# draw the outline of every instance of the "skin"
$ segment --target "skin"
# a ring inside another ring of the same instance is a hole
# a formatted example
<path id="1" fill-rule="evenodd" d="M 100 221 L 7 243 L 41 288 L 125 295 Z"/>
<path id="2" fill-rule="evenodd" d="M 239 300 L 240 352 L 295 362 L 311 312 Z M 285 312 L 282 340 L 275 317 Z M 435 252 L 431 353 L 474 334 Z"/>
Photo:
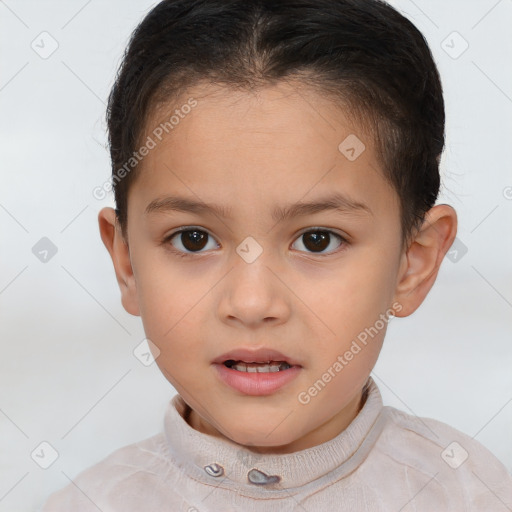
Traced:
<path id="1" fill-rule="evenodd" d="M 132 315 L 141 315 L 146 335 L 160 351 L 156 361 L 160 370 L 193 410 L 187 420 L 197 431 L 229 439 L 261 453 L 289 453 L 315 446 L 334 438 L 350 424 L 362 407 L 362 389 L 376 361 L 383 343 L 385 327 L 307 404 L 300 403 L 297 396 L 312 386 L 350 347 L 353 340 L 395 304 L 396 316 L 409 316 L 422 302 L 435 281 L 442 259 L 454 240 L 457 221 L 455 211 L 447 205 L 437 205 L 428 212 L 424 223 L 407 247 L 401 241 L 399 197 L 384 177 L 371 140 L 341 109 L 321 95 L 296 84 L 282 83 L 249 93 L 202 85 L 190 90 L 183 101 L 168 106 L 168 113 L 193 96 L 199 104 L 143 159 L 141 172 L 129 190 L 127 240 L 123 238 L 113 208 L 103 208 L 99 214 L 100 235 L 112 258 L 124 308 Z M 211 362 L 226 351 L 241 347 L 271 347 L 301 362 L 299 376 L 270 396 L 248 396 L 232 389 L 219 379 Z M 336 191 L 367 206 L 369 210 L 323 211 L 277 222 L 270 216 L 274 207 L 316 200 Z M 230 208 L 230 217 L 177 211 L 144 213 L 149 202 L 172 194 Z M 186 252 L 181 235 L 165 242 L 166 237 L 185 225 L 209 233 L 200 252 Z M 355 161 L 350 161 L 337 148 L 349 134 L 356 134 L 367 147 Z M 254 262 L 248 264 L 235 250 L 250 235 L 264 250 Z M 316 253 L 310 241 L 311 233 L 320 229 L 334 233 Z M 147 134 L 166 117 L 162 108 L 148 121 Z M 342 235 L 347 241 L 342 243 L 334 234 Z"/>

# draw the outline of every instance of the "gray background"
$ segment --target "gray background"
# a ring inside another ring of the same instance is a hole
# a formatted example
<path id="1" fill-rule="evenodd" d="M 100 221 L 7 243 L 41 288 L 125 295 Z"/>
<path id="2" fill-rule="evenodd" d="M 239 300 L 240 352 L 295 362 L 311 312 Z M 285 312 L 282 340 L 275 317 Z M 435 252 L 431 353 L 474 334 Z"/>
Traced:
<path id="1" fill-rule="evenodd" d="M 164 408 L 175 391 L 160 374 L 155 364 L 145 367 L 132 353 L 145 337 L 140 320 L 127 314 L 122 307 L 110 259 L 99 238 L 96 213 L 105 205 L 114 205 L 110 197 L 100 201 L 93 197 L 92 190 L 110 178 L 104 119 L 105 101 L 130 32 L 154 3 L 142 0 L 80 0 L 66 1 L 0 0 L 0 125 L 1 159 L 0 218 L 1 233 L 0 256 L 0 511 L 33 511 L 53 491 L 67 484 L 76 474 L 122 446 L 160 432 Z M 411 318 L 392 320 L 381 357 L 373 374 L 386 403 L 416 415 L 436 418 L 476 438 L 493 452 L 512 472 L 512 268 L 512 66 L 512 0 L 402 1 L 392 2 L 418 26 L 429 42 L 442 75 L 447 109 L 447 148 L 442 162 L 443 192 L 440 200 L 456 207 L 460 222 L 457 242 L 426 302 Z M 57 247 L 57 253 L 42 263 L 32 249 L 45 236 Z M 50 461 L 52 450 L 39 444 L 45 441 L 54 447 L 59 456 L 47 470 L 39 466 Z M 45 59 L 39 53 L 50 50 L 54 39 L 59 48 Z"/>

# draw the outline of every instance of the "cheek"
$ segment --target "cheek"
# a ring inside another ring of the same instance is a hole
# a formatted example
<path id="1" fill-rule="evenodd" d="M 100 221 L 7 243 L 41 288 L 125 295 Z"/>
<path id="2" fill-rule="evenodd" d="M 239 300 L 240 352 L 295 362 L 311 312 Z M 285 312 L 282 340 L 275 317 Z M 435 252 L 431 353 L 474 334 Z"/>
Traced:
<path id="1" fill-rule="evenodd" d="M 317 301 L 324 304 L 323 308 L 327 308 L 335 318 L 338 314 L 340 320 L 354 319 L 349 323 L 359 323 L 370 320 L 387 310 L 394 294 L 395 268 L 385 256 L 377 257 L 372 254 L 357 254 L 344 262 L 336 276 L 328 280 L 324 296 L 318 296 Z"/>
<path id="2" fill-rule="evenodd" d="M 194 349 L 194 329 L 197 324 L 194 318 L 198 311 L 201 298 L 206 292 L 205 285 L 188 279 L 178 272 L 177 267 L 170 264 L 161 264 L 155 259 L 145 262 L 141 258 L 138 262 L 138 267 L 141 271 L 137 273 L 137 292 L 141 317 L 146 335 L 161 350 L 161 357 L 171 352 L 181 359 L 188 356 L 193 357 Z M 179 340 L 179 344 L 175 341 Z"/>
<path id="3" fill-rule="evenodd" d="M 354 359 L 355 363 L 350 365 L 353 369 L 359 365 L 367 366 L 378 357 L 386 327 L 382 325 L 381 315 L 385 315 L 391 306 L 394 293 L 394 268 L 391 255 L 369 249 L 365 251 L 360 251 L 344 261 L 336 275 L 326 282 L 322 293 L 317 293 L 311 307 L 330 329 L 321 328 L 323 335 L 318 335 L 319 349 L 318 354 L 324 364 L 331 364 L 336 356 L 350 349 L 352 342 L 359 339 L 364 349 Z"/>
<path id="4" fill-rule="evenodd" d="M 168 325 L 165 332 L 196 303 L 205 292 L 205 280 L 194 278 L 194 274 L 188 275 L 183 266 L 174 260 L 163 250 L 159 248 L 149 248 L 145 251 L 141 250 L 133 255 L 133 264 L 137 285 L 137 290 L 141 311 L 141 316 L 147 318 L 153 326 L 157 323 Z"/>

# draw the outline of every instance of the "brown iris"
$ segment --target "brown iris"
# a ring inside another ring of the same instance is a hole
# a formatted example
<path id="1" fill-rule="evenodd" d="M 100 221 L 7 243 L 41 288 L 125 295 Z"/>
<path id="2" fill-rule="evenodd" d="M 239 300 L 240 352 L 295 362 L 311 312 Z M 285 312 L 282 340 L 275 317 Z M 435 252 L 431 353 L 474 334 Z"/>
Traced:
<path id="1" fill-rule="evenodd" d="M 184 231 L 180 234 L 183 245 L 187 250 L 192 251 L 197 251 L 202 249 L 206 244 L 208 238 L 208 234 L 202 231 L 196 230 L 187 230 L 189 231 Z"/>
<path id="2" fill-rule="evenodd" d="M 328 246 L 330 241 L 330 234 L 325 231 L 314 231 L 302 234 L 304 245 L 308 250 L 315 251 L 321 251 L 325 250 Z"/>

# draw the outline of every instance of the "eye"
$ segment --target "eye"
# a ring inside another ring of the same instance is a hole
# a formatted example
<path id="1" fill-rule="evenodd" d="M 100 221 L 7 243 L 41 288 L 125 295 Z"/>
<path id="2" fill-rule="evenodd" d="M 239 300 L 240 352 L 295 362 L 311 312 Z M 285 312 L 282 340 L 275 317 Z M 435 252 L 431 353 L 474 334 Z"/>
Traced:
<path id="1" fill-rule="evenodd" d="M 298 242 L 310 252 L 318 254 L 324 254 L 326 249 L 330 247 L 332 249 L 327 253 L 335 252 L 335 250 L 346 243 L 346 240 L 340 235 L 328 230 L 320 229 L 315 229 L 302 233 L 297 240 L 294 245 Z M 333 237 L 338 240 L 337 246 L 333 241 Z M 298 250 L 302 250 L 300 246 Z"/>
<path id="2" fill-rule="evenodd" d="M 168 236 L 164 241 L 170 243 L 177 252 L 186 254 L 202 252 L 201 250 L 205 248 L 209 249 L 218 247 L 218 245 L 206 231 L 195 228 L 190 228 L 186 229 L 181 229 Z M 213 242 L 213 246 L 207 248 L 209 237 Z"/>

